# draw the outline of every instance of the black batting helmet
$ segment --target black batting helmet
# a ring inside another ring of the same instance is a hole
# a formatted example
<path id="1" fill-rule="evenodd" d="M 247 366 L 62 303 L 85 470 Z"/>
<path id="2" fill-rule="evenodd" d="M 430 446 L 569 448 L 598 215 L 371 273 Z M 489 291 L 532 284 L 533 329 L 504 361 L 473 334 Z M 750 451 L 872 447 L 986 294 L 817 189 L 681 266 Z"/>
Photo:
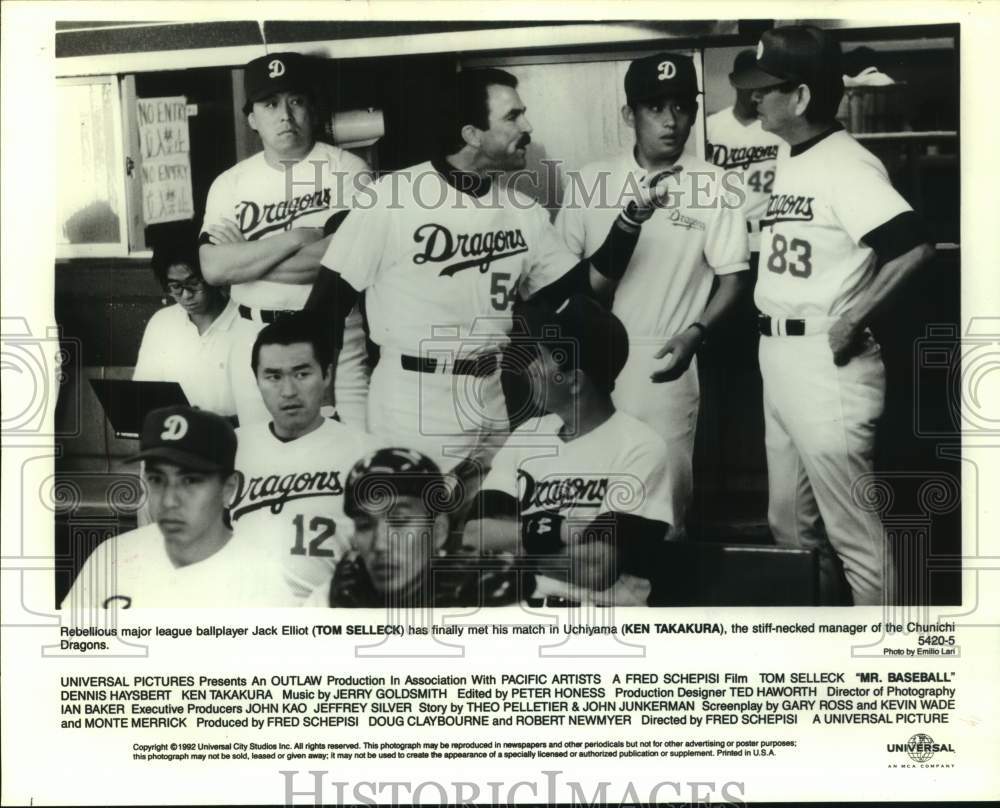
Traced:
<path id="1" fill-rule="evenodd" d="M 385 512 L 399 496 L 420 497 L 431 514 L 447 513 L 450 509 L 452 498 L 450 490 L 437 464 L 427 456 L 415 450 L 400 448 L 384 448 L 368 454 L 354 465 L 348 475 L 345 486 L 344 511 L 347 516 L 354 518 L 364 512 Z"/>

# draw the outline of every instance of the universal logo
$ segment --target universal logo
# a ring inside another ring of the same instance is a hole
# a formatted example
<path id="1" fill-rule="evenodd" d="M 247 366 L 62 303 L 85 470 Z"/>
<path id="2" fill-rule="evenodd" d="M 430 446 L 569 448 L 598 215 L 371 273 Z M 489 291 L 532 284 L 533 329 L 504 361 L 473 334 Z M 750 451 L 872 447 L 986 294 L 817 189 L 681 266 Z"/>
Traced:
<path id="1" fill-rule="evenodd" d="M 954 754 L 954 749 L 951 744 L 943 744 L 935 743 L 932 737 L 926 734 L 919 733 L 914 735 L 904 744 L 886 744 L 887 752 L 906 752 L 912 761 L 916 763 L 926 763 L 937 753 L 949 753 Z"/>

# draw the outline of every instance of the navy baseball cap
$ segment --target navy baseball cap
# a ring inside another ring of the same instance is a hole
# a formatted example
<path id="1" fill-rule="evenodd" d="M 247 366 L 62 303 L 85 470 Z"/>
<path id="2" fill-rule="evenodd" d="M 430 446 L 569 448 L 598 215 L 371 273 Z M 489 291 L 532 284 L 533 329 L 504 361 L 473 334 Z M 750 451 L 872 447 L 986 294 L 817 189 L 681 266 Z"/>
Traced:
<path id="1" fill-rule="evenodd" d="M 754 62 L 746 67 L 736 69 L 730 78 L 735 89 L 751 90 L 763 89 L 787 83 L 807 84 L 811 87 L 819 87 L 841 79 L 841 53 L 839 43 L 825 32 L 813 26 L 788 26 L 765 31 L 758 44 Z"/>
<path id="2" fill-rule="evenodd" d="M 252 109 L 253 103 L 280 92 L 310 92 L 312 75 L 308 58 L 297 52 L 279 52 L 256 58 L 245 66 L 244 81 L 246 100 L 243 109 L 244 114 L 248 114 Z"/>
<path id="3" fill-rule="evenodd" d="M 668 96 L 694 100 L 699 92 L 695 67 L 692 59 L 686 55 L 663 52 L 636 59 L 628 67 L 625 78 L 625 89 L 627 102 L 631 107 L 637 102 Z"/>
<path id="4" fill-rule="evenodd" d="M 529 334 L 540 343 L 552 350 L 555 358 L 561 367 L 582 370 L 592 382 L 608 392 L 612 391 L 617 377 L 625 365 L 629 354 L 628 334 L 620 319 L 588 296 L 576 294 L 555 310 L 540 303 L 526 305 L 523 310 Z M 558 351 L 560 343 L 565 344 L 565 350 Z"/>
<path id="5" fill-rule="evenodd" d="M 140 437 L 140 453 L 128 458 L 126 462 L 159 459 L 193 471 L 230 471 L 234 469 L 237 446 L 237 439 L 234 429 L 227 419 L 214 413 L 185 406 L 179 405 L 153 410 L 145 417 Z"/>

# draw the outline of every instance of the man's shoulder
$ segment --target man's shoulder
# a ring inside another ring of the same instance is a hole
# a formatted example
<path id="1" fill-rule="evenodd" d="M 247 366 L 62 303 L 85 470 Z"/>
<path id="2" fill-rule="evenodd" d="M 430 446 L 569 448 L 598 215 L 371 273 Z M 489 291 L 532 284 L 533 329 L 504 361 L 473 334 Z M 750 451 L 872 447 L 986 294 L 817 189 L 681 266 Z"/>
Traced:
<path id="1" fill-rule="evenodd" d="M 154 312 L 147 323 L 146 332 L 150 333 L 165 329 L 173 329 L 188 322 L 187 315 L 183 308 L 179 305 L 175 303 L 163 307 Z"/>
<path id="2" fill-rule="evenodd" d="M 618 444 L 625 453 L 666 457 L 667 447 L 662 437 L 649 425 L 637 418 L 621 410 L 617 410 L 608 423 L 617 436 Z"/>
<path id="3" fill-rule="evenodd" d="M 706 127 L 717 126 L 724 126 L 734 119 L 731 105 L 718 111 L 706 117 Z"/>
<path id="4" fill-rule="evenodd" d="M 353 153 L 337 146 L 318 140 L 310 157 L 321 157 L 342 170 L 355 171 L 368 171 L 368 165 L 364 160 Z"/>
<path id="5" fill-rule="evenodd" d="M 163 542 L 163 535 L 156 523 L 152 523 L 126 532 L 104 542 L 96 549 L 104 553 L 110 553 L 113 546 L 116 563 L 128 562 L 135 559 L 148 560 L 153 556 L 153 552 L 158 551 Z"/>
<path id="6" fill-rule="evenodd" d="M 247 157 L 220 173 L 213 182 L 213 185 L 219 184 L 234 183 L 243 177 L 260 170 L 261 166 L 267 166 L 263 151 L 259 151 L 254 154 Z"/>

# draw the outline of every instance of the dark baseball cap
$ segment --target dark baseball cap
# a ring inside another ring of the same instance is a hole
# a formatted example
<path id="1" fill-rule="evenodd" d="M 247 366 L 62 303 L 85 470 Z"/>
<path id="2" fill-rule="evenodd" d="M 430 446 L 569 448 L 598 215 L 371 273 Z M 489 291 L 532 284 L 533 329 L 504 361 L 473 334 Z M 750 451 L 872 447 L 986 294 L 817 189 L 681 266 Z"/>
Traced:
<path id="1" fill-rule="evenodd" d="M 214 413 L 185 406 L 173 406 L 153 410 L 145 417 L 140 438 L 140 453 L 128 458 L 126 462 L 158 459 L 174 464 L 184 469 L 199 471 L 230 471 L 234 469 L 237 446 L 237 439 L 234 429 L 227 419 Z"/>
<path id="2" fill-rule="evenodd" d="M 764 33 L 759 41 L 754 62 L 744 68 L 735 70 L 730 77 L 734 88 L 747 90 L 762 89 L 792 82 L 817 87 L 841 79 L 841 53 L 839 43 L 825 32 L 813 26 L 788 26 L 773 29 Z"/>
<path id="3" fill-rule="evenodd" d="M 353 519 L 365 512 L 386 512 L 396 498 L 405 496 L 418 498 L 422 500 L 430 513 L 445 513 L 453 503 L 451 493 L 437 464 L 421 452 L 411 449 L 391 447 L 377 450 L 358 460 L 349 472 L 345 482 L 344 513 Z"/>
<path id="4" fill-rule="evenodd" d="M 754 49 L 749 48 L 739 52 L 736 57 L 733 64 L 733 70 L 728 75 L 730 82 L 734 81 L 735 76 L 743 72 L 756 65 L 756 53 Z"/>
<path id="5" fill-rule="evenodd" d="M 699 92 L 697 78 L 693 60 L 686 55 L 664 52 L 636 59 L 628 67 L 625 78 L 625 88 L 627 103 L 631 106 L 638 102 L 668 96 L 694 100 Z"/>
<path id="6" fill-rule="evenodd" d="M 614 382 L 626 363 L 629 353 L 628 333 L 619 318 L 589 297 L 577 293 L 555 311 L 541 303 L 529 304 L 523 309 L 530 336 L 550 349 L 561 367 L 581 370 L 595 384 L 609 392 L 614 389 Z"/>
<path id="7" fill-rule="evenodd" d="M 307 56 L 294 52 L 279 52 L 256 58 L 246 65 L 244 75 L 246 102 L 243 108 L 244 114 L 248 114 L 252 109 L 253 103 L 280 92 L 309 92 L 311 88 L 312 72 Z"/>

